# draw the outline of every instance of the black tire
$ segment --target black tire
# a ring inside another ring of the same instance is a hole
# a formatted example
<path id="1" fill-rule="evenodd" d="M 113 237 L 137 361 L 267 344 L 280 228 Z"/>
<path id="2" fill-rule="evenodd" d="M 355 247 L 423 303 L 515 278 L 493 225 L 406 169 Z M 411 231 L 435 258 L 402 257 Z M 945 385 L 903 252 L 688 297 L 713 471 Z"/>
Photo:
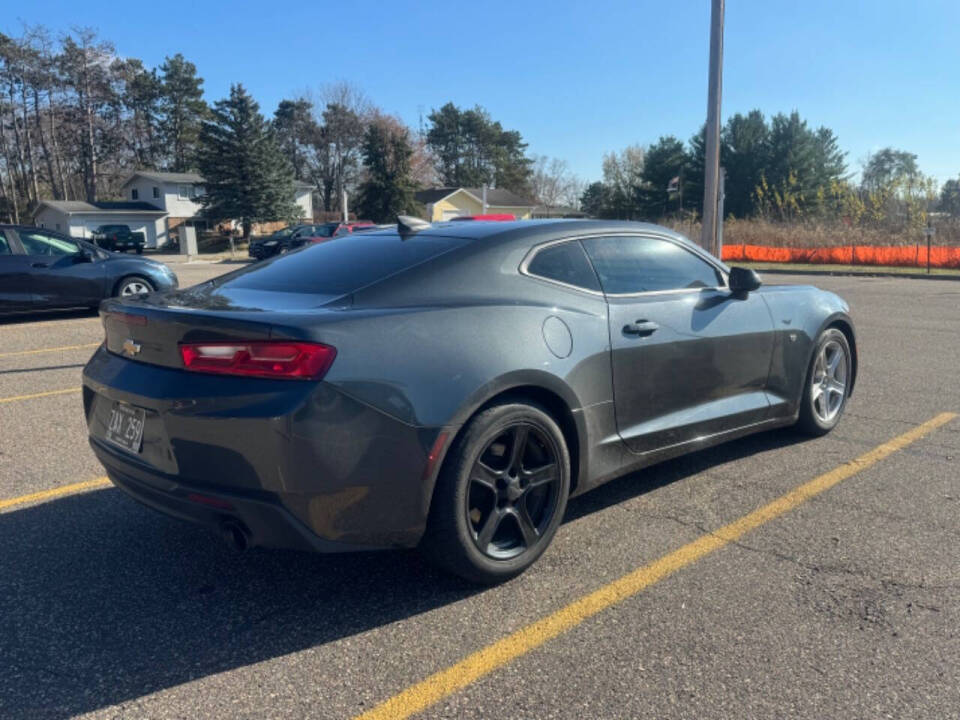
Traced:
<path id="1" fill-rule="evenodd" d="M 129 285 L 137 283 L 146 287 L 148 292 L 152 292 L 156 289 L 151 281 L 141 276 L 135 275 L 131 275 L 123 278 L 116 284 L 114 295 L 117 297 L 124 297 L 124 289 Z"/>
<path id="2" fill-rule="evenodd" d="M 137 247 L 136 250 L 136 254 L 141 255 L 143 252 L 143 247 Z"/>
<path id="3" fill-rule="evenodd" d="M 569 453 L 561 430 L 554 419 L 542 408 L 533 404 L 510 402 L 490 407 L 473 418 L 450 449 L 438 477 L 421 549 L 435 563 L 446 570 L 477 584 L 495 584 L 517 576 L 533 564 L 548 547 L 562 520 L 568 498 L 571 474 Z M 495 523 L 493 531 L 481 542 L 481 533 Z M 519 460 L 515 460 L 514 445 L 520 445 Z"/>
<path id="4" fill-rule="evenodd" d="M 848 341 L 843 332 L 835 328 L 828 328 L 819 336 L 809 365 L 802 391 L 797 429 L 812 436 L 821 436 L 827 434 L 837 425 L 843 414 L 849 395 L 853 375 L 852 354 Z M 843 354 L 839 361 L 843 364 L 842 373 L 843 393 L 835 410 L 831 413 L 823 413 L 823 400 L 817 401 L 817 386 L 823 393 L 822 385 L 816 381 L 819 376 L 818 361 L 827 346 L 841 349 Z"/>

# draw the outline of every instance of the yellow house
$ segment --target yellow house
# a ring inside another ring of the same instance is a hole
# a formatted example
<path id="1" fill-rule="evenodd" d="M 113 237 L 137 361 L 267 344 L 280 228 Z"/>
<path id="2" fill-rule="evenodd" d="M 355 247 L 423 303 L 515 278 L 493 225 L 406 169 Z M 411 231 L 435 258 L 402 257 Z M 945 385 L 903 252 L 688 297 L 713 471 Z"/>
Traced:
<path id="1" fill-rule="evenodd" d="M 448 220 L 460 216 L 491 214 L 512 214 L 519 220 L 530 219 L 535 204 L 508 190 L 496 188 L 487 188 L 487 205 L 485 211 L 483 205 L 483 190 L 478 188 L 441 187 L 428 189 L 416 193 L 415 198 L 427 208 L 427 220 L 434 222 Z"/>

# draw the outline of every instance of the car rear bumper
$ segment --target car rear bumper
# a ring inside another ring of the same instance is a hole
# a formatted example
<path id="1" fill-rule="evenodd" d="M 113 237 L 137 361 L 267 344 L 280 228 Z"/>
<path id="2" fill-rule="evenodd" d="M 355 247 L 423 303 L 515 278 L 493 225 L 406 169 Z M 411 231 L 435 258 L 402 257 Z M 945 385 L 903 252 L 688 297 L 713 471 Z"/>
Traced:
<path id="1" fill-rule="evenodd" d="M 218 525 L 233 517 L 249 528 L 252 544 L 325 550 L 416 546 L 424 530 L 434 482 L 428 456 L 440 430 L 414 427 L 358 401 L 327 383 L 221 377 L 132 361 L 99 348 L 84 369 L 83 401 L 92 446 L 114 483 L 147 504 L 169 514 Z M 136 455 L 106 442 L 105 431 L 113 404 L 119 401 L 146 411 L 142 444 Z M 184 500 L 192 493 L 225 501 L 229 506 Z"/>
<path id="2" fill-rule="evenodd" d="M 249 545 L 330 553 L 370 549 L 369 547 L 329 541 L 320 537 L 290 512 L 277 497 L 265 492 L 257 496 L 192 486 L 177 477 L 164 474 L 125 458 L 122 452 L 112 449 L 103 441 L 91 436 L 90 444 L 96 456 L 104 466 L 111 481 L 120 489 L 141 503 L 170 516 L 202 524 L 222 531 L 228 528 L 238 528 L 245 534 Z"/>

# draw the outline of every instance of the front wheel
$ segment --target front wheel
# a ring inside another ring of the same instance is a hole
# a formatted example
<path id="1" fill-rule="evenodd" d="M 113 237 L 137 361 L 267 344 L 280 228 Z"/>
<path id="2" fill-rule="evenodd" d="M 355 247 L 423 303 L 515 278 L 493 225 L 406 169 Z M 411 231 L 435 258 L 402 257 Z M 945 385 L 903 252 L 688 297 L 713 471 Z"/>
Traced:
<path id="1" fill-rule="evenodd" d="M 130 297 L 153 292 L 155 288 L 147 279 L 137 276 L 132 276 L 123 279 L 118 285 L 116 295 L 119 297 Z"/>
<path id="2" fill-rule="evenodd" d="M 429 557 L 446 570 L 477 583 L 490 584 L 504 581 L 520 574 L 536 561 L 549 545 L 563 517 L 569 492 L 571 475 L 569 454 L 562 432 L 552 417 L 538 406 L 519 403 L 505 403 L 488 408 L 473 419 L 451 449 L 438 478 L 422 548 Z"/>
<path id="3" fill-rule="evenodd" d="M 838 423 L 844 411 L 849 394 L 852 377 L 852 353 L 846 336 L 837 328 L 829 328 L 820 335 L 808 371 L 802 396 L 798 426 L 801 430 L 812 435 L 824 435 L 832 430 Z"/>

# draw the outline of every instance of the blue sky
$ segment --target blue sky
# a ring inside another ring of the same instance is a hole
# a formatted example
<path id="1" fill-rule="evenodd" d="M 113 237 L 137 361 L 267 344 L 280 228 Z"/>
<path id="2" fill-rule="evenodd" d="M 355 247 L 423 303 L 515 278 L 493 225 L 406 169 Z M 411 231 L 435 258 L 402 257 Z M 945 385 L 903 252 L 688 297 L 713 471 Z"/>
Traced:
<path id="1" fill-rule="evenodd" d="M 269 115 L 279 100 L 304 89 L 343 80 L 356 84 L 379 106 L 417 127 L 418 115 L 451 100 L 460 106 L 482 105 L 507 127 L 521 131 L 532 153 L 562 157 L 585 180 L 599 179 L 602 154 L 635 143 L 648 144 L 666 133 L 689 139 L 705 118 L 709 0 L 576 2 L 564 0 L 467 3 L 399 0 L 335 2 L 238 0 L 230 3 L 122 3 L 97 0 L 34 0 L 5 15 L 0 30 L 16 34 L 20 23 L 44 24 L 59 32 L 73 26 L 91 26 L 116 44 L 118 52 L 156 65 L 178 50 L 199 67 L 209 101 L 225 96 L 232 82 L 243 82 Z M 854 173 L 867 153 L 888 145 L 917 153 L 922 170 L 942 181 L 960 174 L 960 3 L 955 0 L 806 0 L 727 0 L 723 116 L 757 107 L 768 114 L 796 109 L 813 125 L 826 125 L 836 131 Z"/>

